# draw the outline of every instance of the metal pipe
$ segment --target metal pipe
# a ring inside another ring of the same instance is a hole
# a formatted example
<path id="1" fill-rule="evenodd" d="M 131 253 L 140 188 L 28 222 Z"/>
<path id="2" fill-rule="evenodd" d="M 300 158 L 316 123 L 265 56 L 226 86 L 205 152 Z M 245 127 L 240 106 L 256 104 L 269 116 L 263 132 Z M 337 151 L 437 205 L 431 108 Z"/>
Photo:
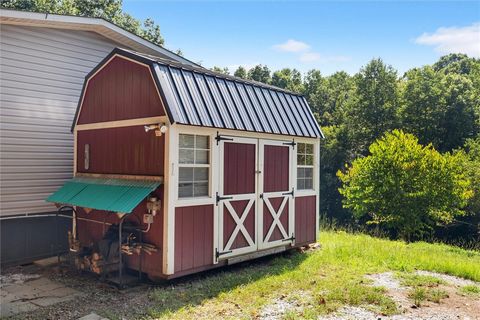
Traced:
<path id="1" fill-rule="evenodd" d="M 122 254 L 122 229 L 124 218 L 127 216 L 125 215 L 120 218 L 118 236 L 119 234 L 119 287 L 122 288 L 123 286 L 123 276 Z"/>
<path id="2" fill-rule="evenodd" d="M 147 229 L 143 230 L 144 229 L 137 229 L 139 230 L 143 233 L 148 233 L 151 227 L 151 223 L 148 223 Z"/>
<path id="3" fill-rule="evenodd" d="M 77 220 L 80 220 L 90 222 L 101 224 L 109 225 L 109 226 L 113 224 L 111 223 L 109 223 L 102 221 L 90 219 L 87 218 L 77 217 Z"/>

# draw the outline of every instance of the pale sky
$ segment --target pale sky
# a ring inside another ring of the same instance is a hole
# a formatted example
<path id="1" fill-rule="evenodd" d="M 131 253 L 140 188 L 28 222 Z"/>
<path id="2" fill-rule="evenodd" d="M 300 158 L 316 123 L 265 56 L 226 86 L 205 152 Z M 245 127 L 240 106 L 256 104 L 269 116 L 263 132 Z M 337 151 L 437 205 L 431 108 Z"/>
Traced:
<path id="1" fill-rule="evenodd" d="M 248 67 L 261 63 L 267 65 L 273 70 L 287 67 L 299 69 L 302 73 L 314 68 L 327 75 L 342 70 L 354 74 L 372 58 L 380 57 L 398 70 L 400 74 L 413 67 L 434 63 L 441 55 L 453 52 L 467 53 L 471 56 L 480 57 L 480 1 L 337 1 L 186 1 L 124 0 L 124 10 L 139 19 L 152 18 L 160 25 L 166 48 L 173 50 L 181 49 L 185 57 L 206 67 L 218 66 L 228 67 L 232 73 L 239 64 Z"/>

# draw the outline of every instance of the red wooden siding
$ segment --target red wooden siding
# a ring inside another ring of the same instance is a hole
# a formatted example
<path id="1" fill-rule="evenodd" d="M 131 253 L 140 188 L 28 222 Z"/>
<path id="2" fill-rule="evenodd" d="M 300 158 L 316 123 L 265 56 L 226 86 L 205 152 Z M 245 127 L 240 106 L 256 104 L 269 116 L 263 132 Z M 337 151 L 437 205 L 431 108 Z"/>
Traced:
<path id="1" fill-rule="evenodd" d="M 265 239 L 272 224 L 273 220 L 272 214 L 270 212 L 267 206 L 264 201 L 263 208 L 263 214 L 264 218 L 263 223 L 263 239 Z M 288 199 L 282 212 L 280 216 L 280 221 L 283 227 L 288 234 L 289 203 L 290 199 Z M 285 239 L 284 238 L 277 224 L 273 232 L 268 241 L 270 242 L 278 240 Z M 276 198 L 269 198 L 268 200 L 271 204 L 276 213 L 278 211 L 284 198 L 285 197 L 280 197 Z"/>
<path id="2" fill-rule="evenodd" d="M 142 254 L 142 271 L 147 273 L 151 277 L 162 277 L 162 255 L 163 233 L 163 209 L 162 207 L 154 218 L 154 222 L 151 227 L 148 233 L 143 233 L 143 242 L 154 244 L 158 250 L 150 255 Z M 90 246 L 95 242 L 97 242 L 103 238 L 104 233 L 108 230 L 109 226 L 93 222 L 78 219 L 77 226 L 78 237 L 81 242 L 82 246 Z M 77 207 L 78 217 L 113 224 L 119 224 L 119 217 L 114 213 L 96 210 L 86 213 L 83 208 Z M 140 228 L 146 229 L 147 225 L 143 223 L 143 214 L 147 212 L 146 205 L 146 200 L 143 200 L 125 220 L 124 224 L 129 223 L 136 225 Z M 137 270 L 139 265 L 137 255 L 125 257 L 129 268 Z M 162 200 L 163 188 L 161 185 L 154 193 Z"/>
<path id="3" fill-rule="evenodd" d="M 160 137 L 156 137 L 152 131 L 145 133 L 143 126 L 126 127 L 78 131 L 77 144 L 77 171 L 89 173 L 119 174 L 140 175 L 163 175 L 164 167 L 164 136 Z M 89 169 L 85 171 L 85 143 L 90 145 L 90 154 Z"/>
<path id="4" fill-rule="evenodd" d="M 224 195 L 255 193 L 255 170 L 256 153 L 255 148 L 257 147 L 253 144 L 233 143 L 226 142 L 224 145 Z"/>
<path id="5" fill-rule="evenodd" d="M 236 226 L 237 226 L 231 214 L 226 210 L 228 210 L 224 205 L 224 218 L 224 228 L 223 237 L 224 241 L 223 246 L 225 247 L 231 236 Z M 248 212 L 243 224 L 251 238 L 255 241 L 255 231 L 256 227 L 255 218 L 255 205 L 253 205 Z M 241 219 L 243 213 L 250 200 L 240 200 L 238 201 L 230 201 L 231 205 L 240 219 Z M 232 244 L 229 250 L 245 247 L 249 245 L 244 235 L 239 231 Z"/>
<path id="6" fill-rule="evenodd" d="M 183 271 L 213 264 L 213 205 L 203 205 L 201 206 L 179 207 L 175 209 L 175 264 L 174 269 L 175 273 Z"/>
<path id="7" fill-rule="evenodd" d="M 316 220 L 316 196 L 305 196 L 295 198 L 295 241 L 297 245 L 311 243 L 315 242 L 316 238 L 316 233 L 315 235 L 317 221 Z"/>
<path id="8" fill-rule="evenodd" d="M 78 120 L 78 124 L 141 118 L 159 116 L 165 115 L 164 109 L 148 67 L 119 57 L 115 57 L 102 69 L 94 76 L 90 80 L 86 89 Z"/>
<path id="9" fill-rule="evenodd" d="M 289 146 L 284 146 L 264 145 L 264 192 L 286 191 L 289 190 Z"/>

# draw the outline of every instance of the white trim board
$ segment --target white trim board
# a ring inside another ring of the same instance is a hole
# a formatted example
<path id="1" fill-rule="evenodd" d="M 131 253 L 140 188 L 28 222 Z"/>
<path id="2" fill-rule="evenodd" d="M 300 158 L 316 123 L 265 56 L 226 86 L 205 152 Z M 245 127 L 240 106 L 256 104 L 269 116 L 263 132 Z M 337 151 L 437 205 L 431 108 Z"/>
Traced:
<path id="1" fill-rule="evenodd" d="M 158 116 L 160 117 L 155 117 L 139 118 L 133 119 L 112 121 L 92 123 L 84 124 L 80 124 L 76 125 L 75 130 L 76 131 L 92 130 L 101 129 L 114 128 L 134 126 L 142 125 L 159 124 L 165 124 L 168 122 L 168 118 L 165 116 Z"/>

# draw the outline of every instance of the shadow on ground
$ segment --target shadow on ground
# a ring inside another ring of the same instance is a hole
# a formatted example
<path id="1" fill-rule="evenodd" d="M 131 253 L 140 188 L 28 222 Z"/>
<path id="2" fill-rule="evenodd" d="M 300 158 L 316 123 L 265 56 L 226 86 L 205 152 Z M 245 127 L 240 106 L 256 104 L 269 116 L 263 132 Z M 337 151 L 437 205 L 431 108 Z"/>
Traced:
<path id="1" fill-rule="evenodd" d="M 236 265 L 228 266 L 194 275 L 185 277 L 167 282 L 156 286 L 150 295 L 155 304 L 149 309 L 149 314 L 158 317 L 178 310 L 187 306 L 192 307 L 203 304 L 207 300 L 214 298 L 223 293 L 231 291 L 238 287 L 250 284 L 267 277 L 280 275 L 294 269 L 306 259 L 309 255 L 294 251 L 290 251 L 278 255 L 266 257 Z"/>
<path id="2" fill-rule="evenodd" d="M 147 282 L 124 290 L 119 290 L 100 281 L 96 276 L 89 273 L 81 273 L 56 266 L 44 268 L 29 266 L 15 268 L 12 272 L 17 273 L 36 273 L 64 287 L 73 289 L 78 292 L 73 301 L 66 301 L 46 306 L 40 306 L 35 310 L 29 310 L 13 315 L 11 319 L 66 319 L 77 319 L 93 312 L 110 319 L 143 319 L 153 317 L 161 317 L 187 306 L 197 306 L 212 298 L 236 288 L 250 284 L 270 276 L 280 275 L 295 269 L 308 255 L 293 251 L 286 252 L 212 270 L 160 283 Z"/>

